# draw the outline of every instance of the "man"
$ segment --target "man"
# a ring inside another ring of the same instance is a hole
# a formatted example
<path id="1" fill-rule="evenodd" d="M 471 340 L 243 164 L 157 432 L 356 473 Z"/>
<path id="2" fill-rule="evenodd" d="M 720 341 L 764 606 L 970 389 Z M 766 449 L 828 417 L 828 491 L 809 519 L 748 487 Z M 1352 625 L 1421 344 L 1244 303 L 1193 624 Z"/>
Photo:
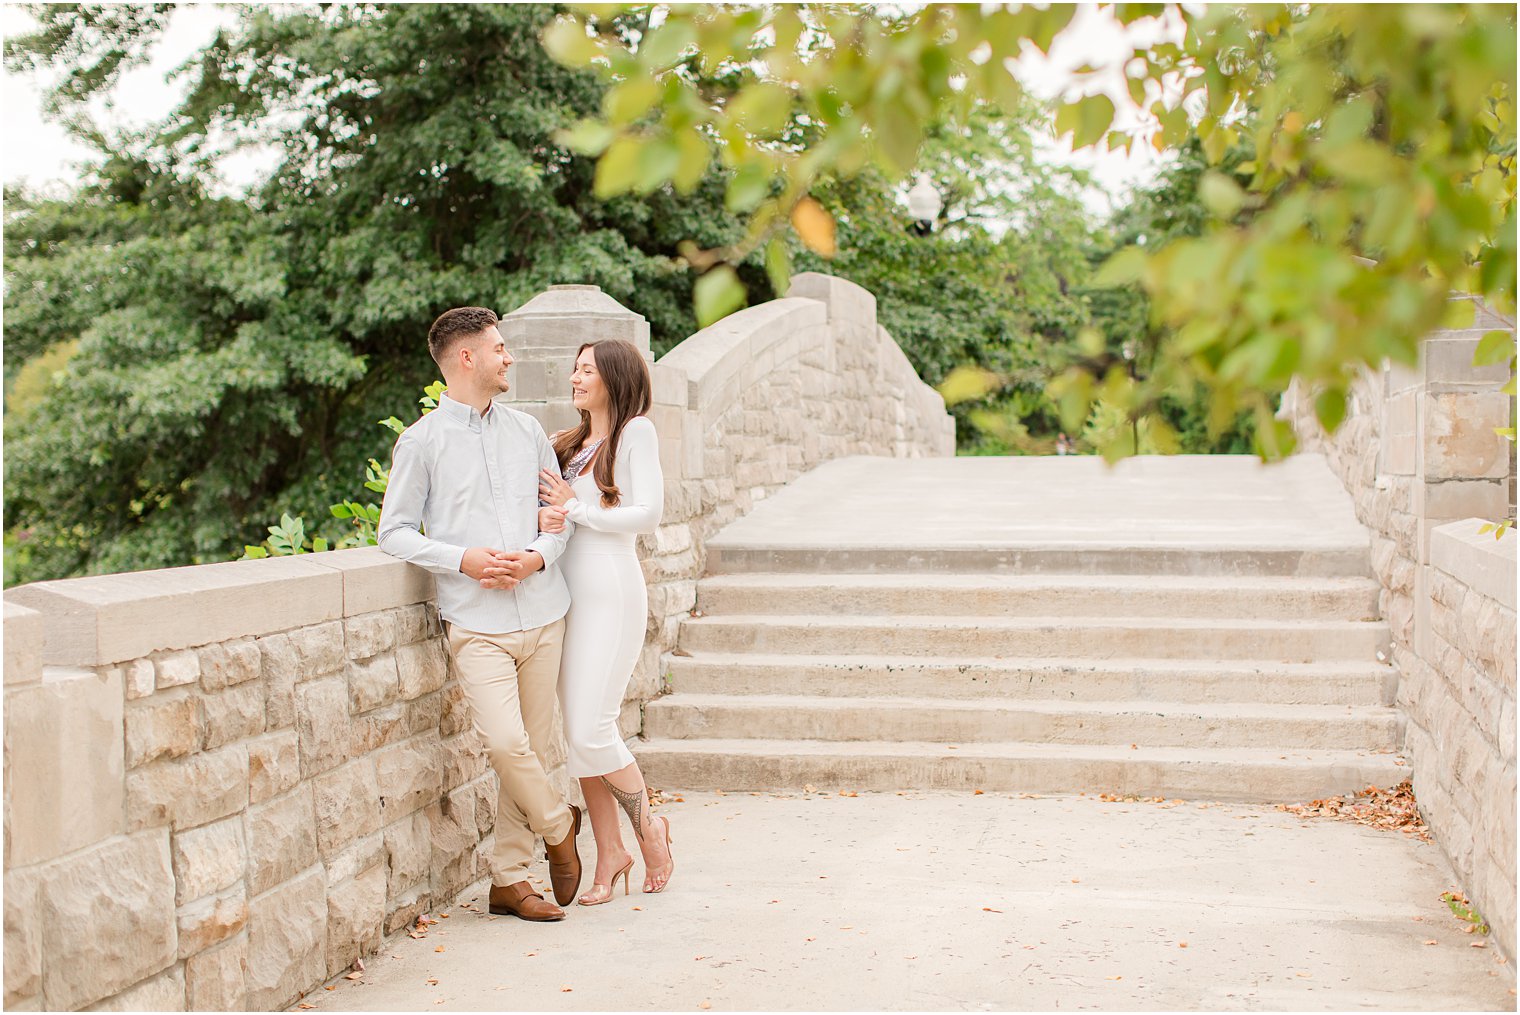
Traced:
<path id="1" fill-rule="evenodd" d="M 489 911 L 535 921 L 560 920 L 579 887 L 581 866 L 576 847 L 581 815 L 549 782 L 544 758 L 550 739 L 569 592 L 555 563 L 570 535 L 538 532 L 538 470 L 559 466 L 541 425 L 533 417 L 492 401 L 508 389 L 507 372 L 512 362 L 491 309 L 467 307 L 449 310 L 432 323 L 428 347 L 448 386 L 436 409 L 408 428 L 397 440 L 377 537 L 382 551 L 433 571 L 450 653 L 499 784 Z M 528 880 L 536 834 L 545 840 L 556 906 L 534 891 Z"/>

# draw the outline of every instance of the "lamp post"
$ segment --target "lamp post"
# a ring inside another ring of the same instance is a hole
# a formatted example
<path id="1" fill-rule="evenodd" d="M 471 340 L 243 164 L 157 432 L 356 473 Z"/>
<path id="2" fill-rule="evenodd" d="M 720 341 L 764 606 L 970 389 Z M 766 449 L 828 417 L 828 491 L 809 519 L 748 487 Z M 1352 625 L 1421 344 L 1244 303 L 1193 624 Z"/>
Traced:
<path id="1" fill-rule="evenodd" d="M 908 210 L 914 221 L 912 228 L 918 236 L 926 236 L 933 232 L 934 225 L 943 206 L 943 200 L 930 182 L 927 174 L 921 173 L 907 195 Z"/>

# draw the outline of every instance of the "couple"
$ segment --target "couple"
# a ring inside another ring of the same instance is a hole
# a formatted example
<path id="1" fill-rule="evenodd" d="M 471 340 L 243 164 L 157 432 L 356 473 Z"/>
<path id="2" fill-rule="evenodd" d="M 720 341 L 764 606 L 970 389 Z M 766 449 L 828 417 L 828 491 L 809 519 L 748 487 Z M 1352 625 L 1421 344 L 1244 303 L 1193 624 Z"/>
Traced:
<path id="1" fill-rule="evenodd" d="M 507 389 L 512 361 L 489 308 L 450 309 L 432 324 L 427 343 L 448 387 L 436 408 L 397 439 L 377 537 L 382 551 L 433 571 L 450 654 L 499 785 L 489 911 L 536 921 L 560 920 L 579 888 L 582 870 L 576 846 L 582 811 L 555 791 L 546 773 L 557 686 L 568 746 L 568 771 L 580 781 L 598 852 L 592 889 L 577 900 L 582 906 L 606 903 L 619 876 L 626 894 L 633 857 L 622 841 L 618 807 L 627 813 L 644 858 L 644 892 L 662 892 L 673 872 L 668 819 L 651 816 L 643 776 L 619 733 L 618 721 L 623 695 L 643 645 L 648 596 L 634 545 L 636 534 L 654 532 L 663 510 L 663 484 L 655 430 L 646 416 L 652 402 L 649 370 L 637 348 L 621 339 L 583 345 L 570 380 L 580 424 L 549 439 L 537 419 L 493 400 Z M 528 878 L 536 835 L 545 839 L 556 906 L 534 891 Z"/>

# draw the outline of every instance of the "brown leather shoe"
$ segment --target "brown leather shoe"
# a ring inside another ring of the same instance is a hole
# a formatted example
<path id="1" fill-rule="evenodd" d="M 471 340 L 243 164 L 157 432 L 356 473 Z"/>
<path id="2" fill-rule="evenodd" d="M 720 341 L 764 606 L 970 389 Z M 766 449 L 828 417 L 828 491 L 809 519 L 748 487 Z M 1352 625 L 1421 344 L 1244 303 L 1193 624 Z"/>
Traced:
<path id="1" fill-rule="evenodd" d="M 547 902 L 542 895 L 534 891 L 526 880 L 507 886 L 491 886 L 488 907 L 490 913 L 500 915 L 512 915 L 524 920 L 538 922 L 550 922 L 564 919 L 565 913 L 557 905 Z"/>
<path id="2" fill-rule="evenodd" d="M 572 803 L 573 823 L 569 833 L 559 844 L 546 844 L 546 852 L 549 863 L 551 882 L 555 899 L 562 906 L 570 904 L 577 894 L 582 875 L 582 866 L 575 843 L 581 826 L 581 810 Z"/>

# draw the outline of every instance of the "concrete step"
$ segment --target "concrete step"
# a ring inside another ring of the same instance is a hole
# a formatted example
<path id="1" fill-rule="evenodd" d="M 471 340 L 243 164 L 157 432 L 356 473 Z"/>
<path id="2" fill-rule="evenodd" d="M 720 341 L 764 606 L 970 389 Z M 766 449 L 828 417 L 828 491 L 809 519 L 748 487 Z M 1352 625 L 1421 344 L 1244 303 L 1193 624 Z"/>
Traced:
<path id="1" fill-rule="evenodd" d="M 1247 617 L 1257 619 L 1375 620 L 1378 616 L 1379 583 L 1367 578 L 1216 577 L 1135 575 L 769 574 L 730 574 L 705 577 L 698 585 L 697 608 L 704 614 L 889 615 L 1006 616 Z"/>
<path id="2" fill-rule="evenodd" d="M 695 617 L 681 622 L 679 652 L 730 652 L 808 653 L 931 656 L 956 659 L 968 657 L 1054 657 L 1248 660 L 1298 663 L 1353 660 L 1370 664 L 1387 651 L 1388 631 L 1382 622 L 1216 620 L 1133 618 L 951 618 L 936 616 L 818 618 L 780 615 Z"/>
<path id="3" fill-rule="evenodd" d="M 776 573 L 871 574 L 933 573 L 938 574 L 1018 574 L 1360 577 L 1371 576 L 1369 549 L 1365 543 L 1352 546 L 1341 544 L 1279 546 L 1163 544 L 1081 542 L 969 543 L 961 545 L 919 546 L 897 542 L 878 545 L 804 545 L 750 542 L 721 534 L 707 542 L 708 574 Z"/>
<path id="4" fill-rule="evenodd" d="M 786 739 L 824 741 L 927 741 L 961 743 L 1011 742 L 1202 747 L 1395 750 L 1402 731 L 1398 712 L 1385 707 L 1216 704 L 1179 705 L 1173 702 L 1071 702 L 939 699 L 935 698 L 846 698 L 770 695 L 739 696 L 678 693 L 653 700 L 645 706 L 644 735 L 662 739 Z"/>
<path id="5" fill-rule="evenodd" d="M 703 653 L 687 656 L 665 655 L 662 666 L 676 692 L 743 695 L 922 696 L 953 698 L 1049 699 L 1067 701 L 1120 701 L 1147 699 L 1180 703 L 1241 702 L 1346 705 L 1392 705 L 1396 697 L 1397 673 L 1387 664 L 1336 663 L 1278 664 L 1208 660 L 963 658 L 945 659 L 899 656 L 790 655 L 775 653 Z"/>
<path id="6" fill-rule="evenodd" d="M 686 740 L 659 739 L 635 742 L 634 751 L 648 784 L 659 789 L 746 791 L 816 788 L 828 791 L 948 790 L 1041 793 L 1112 793 L 1187 799 L 1250 802 L 1293 802 L 1349 793 L 1369 785 L 1392 786 L 1410 775 L 1394 755 L 1346 750 L 1321 751 L 1186 747 L 1102 747 L 1087 745 L 1005 743 L 952 745 L 921 742 L 836 742 L 738 739 Z"/>

